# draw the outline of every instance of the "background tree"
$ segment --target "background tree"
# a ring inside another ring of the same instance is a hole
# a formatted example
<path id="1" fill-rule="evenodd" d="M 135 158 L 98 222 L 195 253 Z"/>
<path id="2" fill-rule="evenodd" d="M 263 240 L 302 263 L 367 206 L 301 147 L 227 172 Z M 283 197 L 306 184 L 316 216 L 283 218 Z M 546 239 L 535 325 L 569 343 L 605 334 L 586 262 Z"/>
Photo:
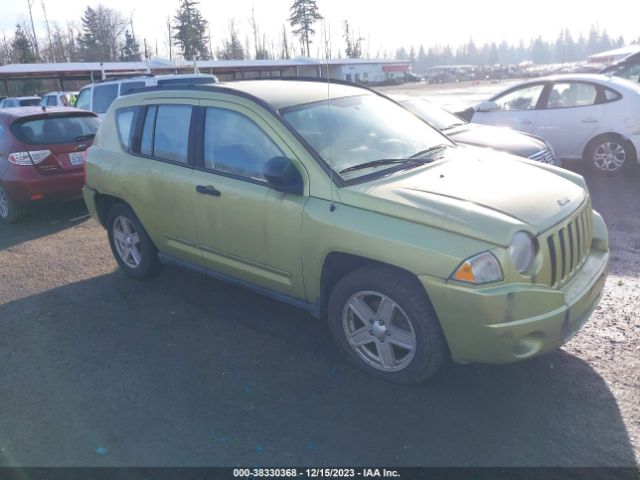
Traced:
<path id="1" fill-rule="evenodd" d="M 86 61 L 116 61 L 120 56 L 122 47 L 124 40 L 124 33 L 128 22 L 123 18 L 120 12 L 99 4 L 96 8 L 88 7 L 85 10 L 82 19 L 82 32 L 78 40 L 81 60 Z"/>
<path id="2" fill-rule="evenodd" d="M 344 37 L 346 44 L 345 54 L 347 58 L 360 58 L 362 55 L 362 44 L 363 38 L 361 37 L 356 38 L 350 26 L 349 22 L 346 19 L 344 22 Z"/>
<path id="3" fill-rule="evenodd" d="M 202 15 L 198 7 L 199 3 L 197 0 L 180 0 L 180 5 L 174 17 L 174 22 L 173 29 L 175 33 L 173 37 L 176 43 L 180 48 L 184 58 L 190 60 L 194 59 L 201 60 L 207 60 L 211 58 L 211 53 L 208 48 L 208 23 Z"/>
<path id="4" fill-rule="evenodd" d="M 267 45 L 267 39 L 265 34 L 261 35 L 255 16 L 255 10 L 252 6 L 251 15 L 249 21 L 252 31 L 253 35 L 254 47 L 254 59 L 269 59 L 271 56 L 268 50 Z"/>
<path id="5" fill-rule="evenodd" d="M 224 39 L 222 48 L 218 50 L 217 58 L 224 60 L 240 60 L 245 59 L 245 51 L 240 40 L 238 32 L 235 25 L 235 20 L 231 19 L 229 23 L 229 36 L 225 39 Z"/>
<path id="6" fill-rule="evenodd" d="M 13 40 L 11 44 L 12 51 L 11 60 L 14 63 L 35 63 L 37 59 L 31 41 L 26 33 L 24 28 L 19 24 L 17 24 Z M 36 91 L 41 82 L 32 80 L 27 80 L 18 84 L 16 95 L 33 95 Z"/>
<path id="7" fill-rule="evenodd" d="M 294 27 L 293 33 L 300 38 L 300 42 L 308 58 L 310 55 L 310 49 L 311 37 L 315 34 L 315 30 L 312 28 L 315 23 L 323 18 L 320 14 L 315 0 L 294 0 L 293 4 L 290 8 L 290 16 L 289 21 L 291 26 Z"/>

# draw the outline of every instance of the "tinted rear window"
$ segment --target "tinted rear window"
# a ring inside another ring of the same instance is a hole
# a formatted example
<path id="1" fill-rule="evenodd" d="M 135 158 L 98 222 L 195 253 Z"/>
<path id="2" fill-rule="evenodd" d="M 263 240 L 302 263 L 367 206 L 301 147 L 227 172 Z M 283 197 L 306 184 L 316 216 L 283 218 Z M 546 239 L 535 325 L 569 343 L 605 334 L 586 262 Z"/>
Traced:
<path id="1" fill-rule="evenodd" d="M 52 117 L 16 122 L 11 126 L 12 131 L 21 142 L 32 145 L 57 144 L 72 143 L 76 142 L 78 137 L 95 134 L 99 125 L 99 121 L 96 117 L 90 116 L 63 116 L 59 117 Z"/>
<path id="2" fill-rule="evenodd" d="M 102 85 L 94 87 L 93 98 L 93 111 L 97 113 L 105 113 L 113 101 L 118 95 L 118 84 L 112 84 L 108 85 Z"/>
<path id="3" fill-rule="evenodd" d="M 39 105 L 40 101 L 40 99 L 39 98 L 36 98 L 32 99 L 22 99 L 19 101 L 19 105 L 22 106 L 34 106 Z"/>

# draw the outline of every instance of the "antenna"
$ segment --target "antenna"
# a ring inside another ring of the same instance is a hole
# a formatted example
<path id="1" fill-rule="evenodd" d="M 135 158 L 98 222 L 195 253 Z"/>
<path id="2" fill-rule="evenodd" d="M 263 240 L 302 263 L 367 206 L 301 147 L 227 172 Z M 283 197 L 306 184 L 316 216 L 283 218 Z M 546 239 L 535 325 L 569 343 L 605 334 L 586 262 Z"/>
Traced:
<path id="1" fill-rule="evenodd" d="M 330 209 L 331 212 L 335 211 L 336 207 L 333 196 L 334 185 L 333 178 L 334 168 L 333 170 L 332 145 L 332 131 L 331 133 L 332 126 L 330 106 L 330 72 L 329 68 L 330 46 L 330 42 L 327 33 L 326 21 L 323 18 L 323 29 L 325 48 L 326 65 L 327 85 L 327 119 L 329 139 L 329 155 L 330 177 L 331 180 L 330 185 L 330 200 L 331 198 Z"/>

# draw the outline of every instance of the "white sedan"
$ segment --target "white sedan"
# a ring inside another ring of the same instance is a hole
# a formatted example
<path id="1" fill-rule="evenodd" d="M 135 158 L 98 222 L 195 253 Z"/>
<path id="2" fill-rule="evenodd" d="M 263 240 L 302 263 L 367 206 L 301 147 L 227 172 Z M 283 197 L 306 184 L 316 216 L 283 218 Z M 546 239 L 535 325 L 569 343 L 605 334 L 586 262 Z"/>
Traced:
<path id="1" fill-rule="evenodd" d="M 623 79 L 594 74 L 570 74 L 539 78 L 510 88 L 481 103 L 473 109 L 471 121 L 482 124 L 506 126 L 542 137 L 550 144 L 559 158 L 570 159 L 584 159 L 602 172 L 615 172 L 640 161 L 640 86 Z"/>

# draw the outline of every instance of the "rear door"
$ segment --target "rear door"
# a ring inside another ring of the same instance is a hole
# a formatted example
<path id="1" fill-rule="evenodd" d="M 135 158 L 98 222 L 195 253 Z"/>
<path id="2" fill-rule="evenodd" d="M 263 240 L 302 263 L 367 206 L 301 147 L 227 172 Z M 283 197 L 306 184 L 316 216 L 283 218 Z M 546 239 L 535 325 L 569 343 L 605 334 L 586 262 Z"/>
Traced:
<path id="1" fill-rule="evenodd" d="M 599 95 L 605 95 L 599 92 L 599 86 L 589 82 L 567 81 L 557 81 L 552 84 L 548 93 L 538 114 L 534 133 L 548 141 L 554 149 L 557 156 L 567 158 L 582 156 L 582 150 L 587 141 L 595 135 L 604 119 L 604 106 L 599 100 Z"/>
<path id="2" fill-rule="evenodd" d="M 198 265 L 202 265 L 202 258 L 196 244 L 196 235 L 193 217 L 191 187 L 192 165 L 192 149 L 191 144 L 193 106 L 177 100 L 163 100 L 159 103 L 154 102 L 141 108 L 136 121 L 136 131 L 141 133 L 135 135 L 132 143 L 130 160 L 135 163 L 131 171 L 134 176 L 131 181 L 136 187 L 130 189 L 128 200 L 158 248 L 162 252 Z M 132 120 L 131 108 L 117 110 L 116 115 L 119 131 Z"/>
<path id="3" fill-rule="evenodd" d="M 513 88 L 502 94 L 491 99 L 498 105 L 499 109 L 485 112 L 476 111 L 473 115 L 472 122 L 498 126 L 505 126 L 517 130 L 530 133 L 534 133 L 538 112 L 537 107 L 545 87 L 545 83 L 528 84 Z"/>

